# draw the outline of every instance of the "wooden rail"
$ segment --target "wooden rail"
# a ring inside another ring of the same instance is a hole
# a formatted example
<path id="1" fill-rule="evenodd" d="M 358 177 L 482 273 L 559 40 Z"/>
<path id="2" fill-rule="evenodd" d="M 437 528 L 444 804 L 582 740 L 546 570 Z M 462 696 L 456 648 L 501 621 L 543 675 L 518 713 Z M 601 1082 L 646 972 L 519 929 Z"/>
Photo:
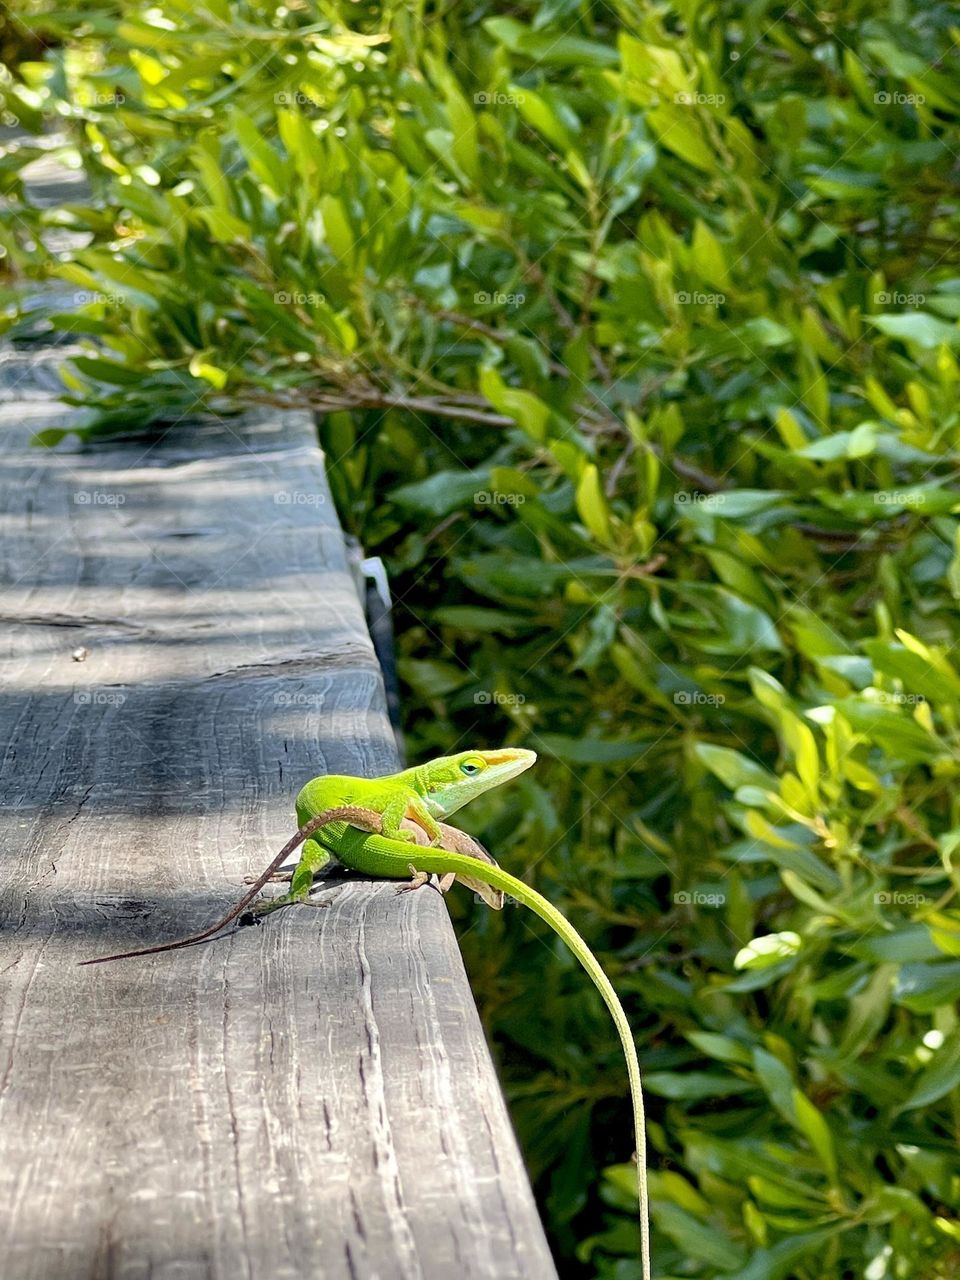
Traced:
<path id="1" fill-rule="evenodd" d="M 41 451 L 29 444 L 31 431 L 65 421 L 55 398 L 57 352 L 0 355 L 0 616 L 2 620 L 0 896 L 0 1273 L 4 1280 L 234 1280 L 554 1277 L 554 1270 L 443 901 L 430 890 L 397 896 L 389 883 L 348 880 L 326 910 L 292 909 L 207 946 L 100 967 L 77 968 L 78 959 L 177 936 L 215 918 L 294 830 L 293 798 L 303 781 L 324 771 L 376 775 L 398 766 L 382 688 L 310 422 L 296 416 L 170 430 L 163 438 Z"/>

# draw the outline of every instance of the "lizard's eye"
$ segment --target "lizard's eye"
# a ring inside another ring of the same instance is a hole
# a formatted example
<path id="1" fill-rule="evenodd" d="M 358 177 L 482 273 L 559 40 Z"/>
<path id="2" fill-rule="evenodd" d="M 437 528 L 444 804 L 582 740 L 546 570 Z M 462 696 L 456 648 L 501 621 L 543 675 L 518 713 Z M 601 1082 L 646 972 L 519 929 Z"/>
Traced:
<path id="1" fill-rule="evenodd" d="M 476 775 L 480 770 L 482 766 L 474 762 L 468 761 L 461 764 L 460 768 L 461 772 L 468 776 Z"/>

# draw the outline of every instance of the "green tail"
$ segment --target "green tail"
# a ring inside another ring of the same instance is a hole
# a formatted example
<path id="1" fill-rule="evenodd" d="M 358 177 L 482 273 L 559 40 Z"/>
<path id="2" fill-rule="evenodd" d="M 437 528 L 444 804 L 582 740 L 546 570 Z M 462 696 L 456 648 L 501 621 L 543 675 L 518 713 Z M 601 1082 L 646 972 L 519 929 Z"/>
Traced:
<path id="1" fill-rule="evenodd" d="M 641 1234 L 641 1259 L 643 1280 L 651 1280 L 649 1233 L 649 1210 L 646 1171 L 645 1117 L 639 1061 L 627 1017 L 615 991 L 599 963 L 577 930 L 553 904 L 521 880 L 498 867 L 467 856 L 368 834 L 353 828 L 346 828 L 337 841 L 337 857 L 347 866 L 375 875 L 404 879 L 410 866 L 430 873 L 462 872 L 505 892 L 534 912 L 562 939 L 587 972 L 603 999 L 614 1021 L 626 1060 L 633 1110 L 638 1168 L 638 1186 Z"/>

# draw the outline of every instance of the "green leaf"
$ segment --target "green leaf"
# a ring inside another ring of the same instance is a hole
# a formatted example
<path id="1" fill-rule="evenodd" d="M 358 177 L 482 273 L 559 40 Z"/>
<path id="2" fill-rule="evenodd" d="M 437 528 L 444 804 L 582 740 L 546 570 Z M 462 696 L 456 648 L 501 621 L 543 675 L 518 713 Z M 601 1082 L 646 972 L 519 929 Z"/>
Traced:
<path id="1" fill-rule="evenodd" d="M 815 490 L 815 496 L 824 506 L 836 511 L 847 519 L 871 521 L 902 520 L 904 515 L 933 515 L 950 513 L 960 507 L 960 498 L 956 490 L 934 483 L 913 485 L 907 488 L 882 490 L 872 492 L 848 491 L 837 495 L 825 489 Z"/>
<path id="2" fill-rule="evenodd" d="M 536 626 L 536 619 L 520 614 L 510 613 L 504 611 L 474 606 L 446 606 L 435 610 L 433 616 L 439 623 L 465 632 L 514 634 L 518 631 Z"/>
<path id="3" fill-rule="evenodd" d="M 896 976 L 896 966 L 884 963 L 871 977 L 865 988 L 853 995 L 849 1002 L 849 1012 L 838 1052 L 841 1057 L 857 1057 L 880 1031 L 888 1015 Z"/>
<path id="4" fill-rule="evenodd" d="M 887 641 L 864 641 L 863 648 L 870 658 L 875 669 L 902 681 L 907 692 L 916 692 L 935 704 L 946 696 L 955 699 L 960 698 L 960 678 L 941 649 L 929 648 L 903 633 L 905 638 L 911 641 L 912 647 Z"/>
<path id="5" fill-rule="evenodd" d="M 836 709 L 856 732 L 865 734 L 869 740 L 881 747 L 890 759 L 910 763 L 918 763 L 934 759 L 940 750 L 935 738 L 906 712 L 887 704 L 872 703 L 862 699 L 845 698 L 834 703 Z"/>
<path id="6" fill-rule="evenodd" d="M 744 1093 L 752 1089 L 750 1083 L 727 1074 L 691 1071 L 677 1072 L 645 1072 L 643 1080 L 644 1087 L 648 1092 L 672 1099 L 698 1101 L 709 1098 L 722 1098 Z"/>
<path id="7" fill-rule="evenodd" d="M 779 792 L 779 783 L 777 777 L 742 753 L 732 749 L 708 743 L 696 743 L 694 749 L 696 754 L 711 772 L 730 789 L 734 790 L 742 786 L 754 786 L 766 791 Z"/>
<path id="8" fill-rule="evenodd" d="M 574 144 L 570 134 L 553 109 L 543 96 L 526 87 L 511 86 L 511 92 L 517 100 L 519 110 L 526 122 L 541 133 L 556 147 L 564 152 L 571 149 Z"/>
<path id="9" fill-rule="evenodd" d="M 743 489 L 718 492 L 707 495 L 695 503 L 689 502 L 690 495 L 684 491 L 675 498 L 679 510 L 686 516 L 696 516 L 707 514 L 726 520 L 748 519 L 780 506 L 788 496 L 785 492 L 774 490 L 751 490 Z"/>
<path id="10" fill-rule="evenodd" d="M 511 52 L 543 65 L 571 65 L 579 67 L 606 67 L 616 65 L 619 61 L 618 51 L 605 44 L 570 35 L 557 35 L 552 32 L 536 32 L 511 18 L 492 18 L 484 21 L 483 26 L 492 37 Z"/>
<path id="11" fill-rule="evenodd" d="M 944 1006 L 953 1006 L 960 998 L 960 961 L 904 964 L 899 972 L 894 994 L 895 1001 L 918 1013 L 931 1013 Z"/>
<path id="12" fill-rule="evenodd" d="M 707 173 L 715 173 L 718 167 L 718 158 L 705 141 L 705 134 L 699 124 L 696 113 L 686 104 L 664 103 L 647 111 L 646 118 L 657 139 L 658 143 L 687 163 Z"/>
<path id="13" fill-rule="evenodd" d="M 783 647 L 774 623 L 765 611 L 743 600 L 725 588 L 692 582 L 673 582 L 670 589 L 695 608 L 699 616 L 674 615 L 676 623 L 685 629 L 696 633 L 695 642 L 705 653 L 741 657 L 759 651 L 779 651 Z M 711 624 L 708 632 L 703 626 L 703 618 Z"/>
<path id="14" fill-rule="evenodd" d="M 490 471 L 467 472 L 461 471 L 443 471 L 430 476 L 423 480 L 401 486 L 390 493 L 391 499 L 407 509 L 426 513 L 435 517 L 443 517 L 455 510 L 468 509 L 480 512 L 485 497 L 489 497 Z"/>
<path id="15" fill-rule="evenodd" d="M 794 1119 L 795 1126 L 806 1138 L 816 1153 L 825 1172 L 832 1182 L 836 1182 L 838 1174 L 837 1158 L 831 1129 L 823 1115 L 799 1089 L 795 1089 L 793 1095 Z"/>
<path id="16" fill-rule="evenodd" d="M 480 371 L 479 382 L 481 391 L 495 409 L 513 419 L 537 442 L 544 442 L 550 413 L 548 407 L 532 393 L 507 386 L 494 368 L 485 368 Z"/>
<path id="17" fill-rule="evenodd" d="M 689 1031 L 684 1033 L 688 1040 L 705 1054 L 720 1061 L 741 1065 L 749 1065 L 752 1061 L 750 1050 L 738 1041 L 716 1033 L 704 1031 Z"/>
<path id="18" fill-rule="evenodd" d="M 938 1101 L 960 1085 L 960 1029 L 953 1031 L 945 1040 L 939 1049 L 935 1050 L 932 1057 L 916 1081 L 907 1100 L 903 1105 L 903 1110 L 915 1110 Z"/>
<path id="19" fill-rule="evenodd" d="M 960 347 L 960 326 L 948 323 L 924 312 L 916 312 L 912 314 L 895 314 L 866 317 L 880 330 L 887 335 L 915 345 L 922 349 L 934 349 L 945 343 L 948 347 Z"/>
<path id="20" fill-rule="evenodd" d="M 342 201 L 332 195 L 326 194 L 319 201 L 319 210 L 323 219 L 324 237 L 332 252 L 340 261 L 348 265 L 353 263 L 355 243 L 353 230 Z"/>
<path id="21" fill-rule="evenodd" d="M 830 1130 L 822 1115 L 796 1086 L 789 1070 L 782 1061 L 765 1050 L 758 1048 L 753 1053 L 754 1067 L 761 1082 L 771 1101 L 782 1117 L 807 1139 L 817 1154 L 825 1170 L 833 1182 L 836 1178 L 837 1170 L 836 1156 Z"/>
<path id="22" fill-rule="evenodd" d="M 609 545 L 611 538 L 610 519 L 597 468 L 594 464 L 587 464 L 583 470 L 576 494 L 577 511 L 581 519 L 595 539 L 605 545 Z"/>
<path id="23" fill-rule="evenodd" d="M 418 660 L 403 658 L 398 661 L 398 668 L 402 677 L 424 698 L 440 698 L 462 687 L 470 678 L 469 674 L 454 665 L 436 660 Z"/>
<path id="24" fill-rule="evenodd" d="M 743 1263 L 743 1250 L 724 1234 L 673 1203 L 655 1201 L 652 1205 L 652 1214 L 659 1230 L 671 1238 L 683 1254 L 727 1272 Z"/>
<path id="25" fill-rule="evenodd" d="M 229 112 L 230 124 L 253 174 L 270 192 L 277 199 L 283 196 L 289 185 L 289 175 L 287 167 L 278 152 L 268 143 L 249 116 L 235 105 Z"/>
<path id="26" fill-rule="evenodd" d="M 111 360 L 85 356 L 74 356 L 71 362 L 75 369 L 94 380 L 122 386 L 134 386 L 142 383 L 146 374 L 142 370 L 123 365 Z"/>
<path id="27" fill-rule="evenodd" d="M 760 1249 L 754 1252 L 748 1265 L 724 1280 L 787 1280 L 794 1272 L 796 1265 L 806 1259 L 817 1259 L 828 1241 L 835 1237 L 835 1228 L 807 1233 L 782 1240 L 772 1247 Z"/>
<path id="28" fill-rule="evenodd" d="M 922 924 L 909 924 L 891 932 L 857 940 L 849 949 L 850 954 L 875 963 L 893 963 L 900 964 L 937 959 L 941 954 L 932 937 L 929 928 Z"/>
<path id="29" fill-rule="evenodd" d="M 936 461 L 936 455 L 907 445 L 894 433 L 883 429 L 881 424 L 868 421 L 860 424 L 852 431 L 839 431 L 819 439 L 795 451 L 798 456 L 820 461 L 850 460 L 875 456 L 885 457 L 892 461 L 906 463 L 912 462 L 929 463 Z"/>

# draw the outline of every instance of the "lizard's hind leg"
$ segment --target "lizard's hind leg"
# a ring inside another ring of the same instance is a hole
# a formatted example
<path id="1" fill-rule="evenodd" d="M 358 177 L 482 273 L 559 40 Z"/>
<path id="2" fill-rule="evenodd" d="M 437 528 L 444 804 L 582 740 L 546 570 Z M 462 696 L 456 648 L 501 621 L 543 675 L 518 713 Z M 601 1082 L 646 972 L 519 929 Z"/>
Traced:
<path id="1" fill-rule="evenodd" d="M 479 841 L 456 827 L 440 822 L 438 826 L 440 833 L 440 848 L 467 855 L 497 866 L 495 861 Z M 503 904 L 503 894 L 481 882 L 461 875 L 460 879 L 494 909 L 501 909 Z M 408 868 L 412 876 L 411 881 L 398 888 L 397 894 L 419 889 L 431 881 L 428 873 L 419 871 L 411 864 Z M 439 875 L 436 886 L 441 894 L 446 894 L 458 877 L 453 871 Z M 418 844 L 425 845 L 429 843 L 426 833 L 406 818 L 402 825 L 410 831 Z"/>
<path id="2" fill-rule="evenodd" d="M 423 871 L 419 871 L 413 864 L 409 864 L 408 869 L 411 874 L 411 878 L 410 882 L 400 885 L 395 892 L 401 894 L 423 888 L 429 883 L 431 878 L 430 873 Z M 443 892 L 442 887 L 439 891 Z"/>

